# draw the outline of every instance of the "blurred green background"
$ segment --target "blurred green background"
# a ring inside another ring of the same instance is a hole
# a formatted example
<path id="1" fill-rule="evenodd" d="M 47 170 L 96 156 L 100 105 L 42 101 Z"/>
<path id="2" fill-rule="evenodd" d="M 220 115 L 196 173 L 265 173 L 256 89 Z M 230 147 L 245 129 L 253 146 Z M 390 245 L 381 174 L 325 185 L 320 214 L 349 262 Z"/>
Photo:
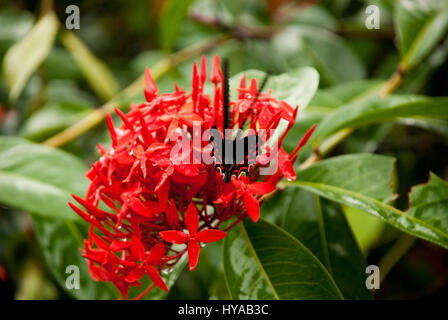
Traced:
<path id="1" fill-rule="evenodd" d="M 229 58 L 232 74 L 249 69 L 259 69 L 276 75 L 303 66 L 313 66 L 320 74 L 319 89 L 295 131 L 298 135 L 333 108 L 376 85 L 387 81 L 394 73 L 400 60 L 395 22 L 393 18 L 394 0 L 363 1 L 349 0 L 322 1 L 314 0 L 228 0 L 78 1 L 35 1 L 15 0 L 2 2 L 0 6 L 0 60 L 4 62 L 8 50 L 29 33 L 37 19 L 54 7 L 60 30 L 53 40 L 40 37 L 37 44 L 49 41 L 48 49 L 15 98 L 11 98 L 3 62 L 0 80 L 0 134 L 20 136 L 35 142 L 42 142 L 75 123 L 109 100 L 139 77 L 146 66 L 155 66 L 164 72 L 156 81 L 161 92 L 172 91 L 174 82 L 190 89 L 192 61 L 199 61 L 201 51 L 195 52 L 193 58 L 164 70 L 163 63 L 172 53 L 199 44 L 214 44 L 216 37 L 223 37 L 221 43 L 207 51 L 209 71 L 214 54 Z M 445 122 L 434 121 L 429 131 L 427 123 L 409 123 L 403 120 L 391 123 L 372 125 L 359 129 L 334 150 L 331 155 L 360 152 L 375 152 L 396 157 L 399 181 L 397 207 L 406 211 L 411 186 L 427 181 L 430 169 L 445 180 L 448 176 L 448 128 Z M 36 242 L 27 213 L 0 205 L 0 297 L 10 299 L 72 299 L 54 279 Z M 378 299 L 428 299 L 447 296 L 448 291 L 448 254 L 446 250 L 419 239 L 390 273 L 376 294 Z M 201 255 L 201 262 L 195 272 L 184 271 L 169 293 L 169 299 L 212 299 L 229 298 L 222 274 L 220 243 L 209 245 Z M 395 92 L 442 96 L 448 96 L 448 42 L 445 34 L 430 53 L 418 61 L 406 75 Z M 369 264 L 377 264 L 399 236 L 399 232 L 376 219 L 353 209 L 346 209 L 346 215 Z M 98 156 L 94 147 L 98 141 L 108 145 L 108 135 L 103 123 L 61 147 L 89 163 Z M 69 32 L 65 29 L 66 7 L 74 4 L 80 8 L 80 29 Z M 380 7 L 380 29 L 367 30 L 365 23 L 367 16 L 365 10 L 370 3 Z M 144 99 L 139 87 L 128 95 L 117 100 L 117 105 Z M 28 56 L 42 54 L 38 44 L 26 52 Z M 289 146 L 297 141 L 296 135 Z"/>

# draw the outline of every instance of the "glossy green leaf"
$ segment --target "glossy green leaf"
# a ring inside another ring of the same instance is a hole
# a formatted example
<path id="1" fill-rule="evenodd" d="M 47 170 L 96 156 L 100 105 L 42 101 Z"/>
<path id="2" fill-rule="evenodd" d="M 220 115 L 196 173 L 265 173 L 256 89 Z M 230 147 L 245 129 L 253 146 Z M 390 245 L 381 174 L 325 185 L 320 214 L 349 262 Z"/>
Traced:
<path id="1" fill-rule="evenodd" d="M 351 154 L 349 155 L 336 156 L 326 160 L 320 161 L 311 167 L 301 171 L 297 175 L 297 179 L 304 182 L 318 182 L 326 185 L 337 186 L 345 190 L 354 191 L 378 200 L 386 202 L 396 198 L 391 190 L 393 189 L 392 181 L 392 177 L 394 165 L 394 158 L 390 157 L 372 154 Z"/>
<path id="2" fill-rule="evenodd" d="M 359 59 L 352 50 L 348 47 L 343 39 L 332 33 L 321 28 L 301 25 L 302 26 L 288 26 L 278 33 L 273 37 L 274 45 L 277 49 L 276 51 L 286 60 L 291 67 L 296 67 L 310 65 L 316 68 L 319 72 L 322 82 L 327 85 L 335 85 L 340 83 L 363 79 L 366 74 L 365 68 Z"/>
<path id="3" fill-rule="evenodd" d="M 20 135 L 28 139 L 35 141 L 41 141 L 77 122 L 87 115 L 91 109 L 82 106 L 69 104 L 49 104 L 32 115 L 24 124 L 20 131 Z"/>
<path id="4" fill-rule="evenodd" d="M 80 90 L 74 81 L 68 80 L 51 80 L 46 87 L 47 103 L 26 119 L 19 131 L 19 135 L 33 141 L 41 141 L 53 135 L 78 121 L 86 115 L 95 105 L 95 98 L 87 92 Z"/>
<path id="5" fill-rule="evenodd" d="M 359 127 L 374 123 L 394 120 L 398 118 L 413 117 L 428 119 L 448 119 L 448 98 L 430 98 L 412 95 L 391 95 L 384 98 L 374 97 L 353 102 L 337 109 L 318 124 L 314 138 L 321 139 L 339 130 L 349 127 Z"/>
<path id="6" fill-rule="evenodd" d="M 379 218 L 402 231 L 437 244 L 448 249 L 448 230 L 436 220 L 421 214 L 417 215 L 409 214 L 381 201 L 391 199 L 386 195 L 383 179 L 378 179 L 378 175 L 385 175 L 388 167 L 391 174 L 392 158 L 375 155 L 346 155 L 318 162 L 317 164 L 299 172 L 297 181 L 284 183 L 285 185 L 298 187 L 315 193 L 325 198 L 362 210 Z M 371 157 L 369 162 L 361 161 L 361 157 Z M 366 166 L 361 165 L 361 162 Z"/>
<path id="7" fill-rule="evenodd" d="M 373 80 L 360 80 L 344 83 L 323 89 L 318 89 L 316 93 L 311 100 L 309 104 L 312 109 L 321 109 L 325 112 L 324 116 L 331 112 L 336 108 L 353 101 L 366 98 L 373 95 L 376 95 L 385 82 L 382 80 L 375 79 Z"/>
<path id="8" fill-rule="evenodd" d="M 275 76 L 270 76 L 266 84 L 265 88 L 272 90 L 272 94 L 276 99 L 285 101 L 293 107 L 299 106 L 299 111 L 302 111 L 308 104 L 318 88 L 319 82 L 319 74 L 314 68 L 308 67 L 304 67 Z M 230 87 L 235 89 L 239 87 L 241 77 L 246 74 L 247 86 L 251 78 L 257 78 L 259 85 L 266 74 L 266 73 L 256 70 L 246 70 L 248 71 L 241 72 L 231 77 L 230 82 Z M 237 94 L 237 90 L 232 90 L 232 99 L 236 98 Z"/>
<path id="9" fill-rule="evenodd" d="M 379 241 L 386 224 L 383 220 L 378 219 L 378 218 L 367 213 L 359 209 L 344 205 L 343 208 L 347 221 L 360 248 L 366 257 L 370 251 Z"/>
<path id="10" fill-rule="evenodd" d="M 0 41 L 16 41 L 21 38 L 25 36 L 33 26 L 33 18 L 32 14 L 26 11 L 22 11 L 7 9 L 3 9 L 0 13 Z"/>
<path id="11" fill-rule="evenodd" d="M 68 50 L 80 68 L 93 90 L 105 101 L 109 100 L 117 94 L 119 90 L 119 85 L 113 74 L 104 62 L 97 58 L 74 33 L 67 31 L 62 35 L 61 40 L 64 45 Z"/>
<path id="12" fill-rule="evenodd" d="M 28 142 L 20 138 L 0 136 L 0 202 L 41 215 L 64 219 L 79 219 L 66 203 L 71 199 L 71 193 L 84 194 L 87 188 L 87 179 L 83 177 L 87 169 L 80 160 L 64 152 Z"/>
<path id="13" fill-rule="evenodd" d="M 83 247 L 83 235 L 87 234 L 87 228 L 85 224 L 79 225 L 71 221 L 33 215 L 32 218 L 32 224 L 33 228 L 49 269 L 62 288 L 75 298 L 80 299 L 117 299 L 120 293 L 110 283 L 96 282 L 90 277 L 85 259 L 82 257 L 79 249 Z M 66 269 L 71 265 L 79 268 L 79 289 L 69 289 L 66 285 L 66 279 L 73 273 Z"/>
<path id="14" fill-rule="evenodd" d="M 299 241 L 280 228 L 262 219 L 256 223 L 248 220 L 232 229 L 225 239 L 223 251 L 223 260 L 226 279 L 230 294 L 233 299 L 342 299 L 342 294 L 329 273 L 316 257 Z"/>
<path id="15" fill-rule="evenodd" d="M 395 19 L 400 40 L 400 45 L 403 58 L 402 62 L 405 68 L 409 69 L 422 60 L 443 37 L 448 29 L 448 5 L 442 1 L 432 1 L 424 2 L 416 0 L 399 0 L 395 7 Z"/>
<path id="16" fill-rule="evenodd" d="M 21 93 L 29 78 L 38 67 L 45 59 L 49 53 L 52 47 L 58 28 L 58 22 L 54 11 L 50 11 L 40 18 L 28 34 L 22 39 L 9 48 L 3 61 L 3 70 L 5 78 L 10 90 L 9 96 L 12 101 L 15 101 Z"/>
<path id="17" fill-rule="evenodd" d="M 378 79 L 364 79 L 341 84 L 325 89 L 325 91 L 335 97 L 344 104 L 365 98 L 378 93 L 379 89 L 384 85 L 385 81 Z"/>
<path id="18" fill-rule="evenodd" d="M 437 228 L 448 232 L 448 218 L 447 214 L 448 210 L 448 182 L 440 178 L 432 172 L 428 183 L 416 186 L 412 190 L 410 194 L 410 209 L 408 214 L 421 220 L 426 221 Z"/>
<path id="19" fill-rule="evenodd" d="M 341 290 L 346 299 L 372 299 L 372 293 L 364 285 L 366 263 L 365 259 L 350 229 L 340 205 L 301 189 L 288 188 L 263 204 L 261 211 L 262 216 L 274 222 L 303 243 L 326 267 Z"/>
<path id="20" fill-rule="evenodd" d="M 161 43 L 162 48 L 167 51 L 171 50 L 175 43 L 177 37 L 179 33 L 182 23 L 188 12 L 189 7 L 195 1 L 191 0 L 168 0 L 164 5 L 161 18 L 159 24 L 159 39 Z"/>
<path id="21" fill-rule="evenodd" d="M 382 123 L 382 124 L 371 126 L 361 128 L 355 131 L 344 143 L 344 149 L 345 153 L 374 153 L 386 138 L 393 128 L 395 123 Z"/>

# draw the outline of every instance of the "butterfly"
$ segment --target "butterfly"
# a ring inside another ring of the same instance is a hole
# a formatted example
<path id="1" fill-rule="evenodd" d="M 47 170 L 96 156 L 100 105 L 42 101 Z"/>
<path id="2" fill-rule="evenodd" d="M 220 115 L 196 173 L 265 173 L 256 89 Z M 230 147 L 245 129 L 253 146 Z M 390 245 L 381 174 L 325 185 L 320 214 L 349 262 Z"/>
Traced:
<path id="1" fill-rule="evenodd" d="M 250 166 L 256 165 L 256 160 L 259 153 L 259 147 L 262 141 L 258 134 L 250 134 L 245 137 L 241 137 L 241 131 L 238 130 L 236 137 L 232 139 L 232 126 L 229 114 L 230 110 L 229 103 L 229 72 L 228 61 L 224 59 L 223 68 L 223 116 L 224 122 L 223 129 L 223 133 L 214 126 L 210 130 L 210 136 L 209 141 L 212 147 L 210 155 L 214 159 L 215 165 L 215 170 L 221 174 L 225 182 L 229 183 L 234 175 L 238 179 L 243 173 L 248 177 Z M 265 85 L 268 77 L 266 76 L 263 80 L 256 96 L 249 110 L 253 107 Z M 241 129 L 243 127 L 247 117 L 247 114 L 241 125 Z"/>

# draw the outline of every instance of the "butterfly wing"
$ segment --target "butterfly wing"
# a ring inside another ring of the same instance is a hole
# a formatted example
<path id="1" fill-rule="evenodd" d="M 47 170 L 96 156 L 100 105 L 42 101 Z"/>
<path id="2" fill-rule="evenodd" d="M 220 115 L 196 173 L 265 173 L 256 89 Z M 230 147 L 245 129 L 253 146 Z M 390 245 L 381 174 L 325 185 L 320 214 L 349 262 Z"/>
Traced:
<path id="1" fill-rule="evenodd" d="M 210 130 L 210 136 L 209 141 L 212 147 L 212 149 L 210 155 L 214 159 L 215 163 L 215 170 L 220 172 L 222 173 L 225 171 L 223 159 L 224 159 L 223 149 L 224 141 L 221 133 L 214 125 Z"/>
<path id="2" fill-rule="evenodd" d="M 255 133 L 244 138 L 245 142 L 245 145 L 247 145 L 247 164 L 250 165 L 255 165 L 257 160 L 257 157 L 259 153 L 259 148 L 261 140 L 261 138 L 257 135 Z"/>

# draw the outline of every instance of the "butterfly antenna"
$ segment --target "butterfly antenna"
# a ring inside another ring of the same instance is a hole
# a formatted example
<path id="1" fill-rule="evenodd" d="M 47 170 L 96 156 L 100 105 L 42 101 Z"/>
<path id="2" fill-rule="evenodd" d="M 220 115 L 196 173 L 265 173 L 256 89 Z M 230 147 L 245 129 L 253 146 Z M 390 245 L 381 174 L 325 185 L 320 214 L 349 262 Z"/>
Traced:
<path id="1" fill-rule="evenodd" d="M 230 118 L 229 93 L 229 63 L 228 59 L 224 59 L 223 64 L 223 118 L 223 133 L 225 133 L 225 129 L 228 129 L 232 127 L 232 119 Z"/>

